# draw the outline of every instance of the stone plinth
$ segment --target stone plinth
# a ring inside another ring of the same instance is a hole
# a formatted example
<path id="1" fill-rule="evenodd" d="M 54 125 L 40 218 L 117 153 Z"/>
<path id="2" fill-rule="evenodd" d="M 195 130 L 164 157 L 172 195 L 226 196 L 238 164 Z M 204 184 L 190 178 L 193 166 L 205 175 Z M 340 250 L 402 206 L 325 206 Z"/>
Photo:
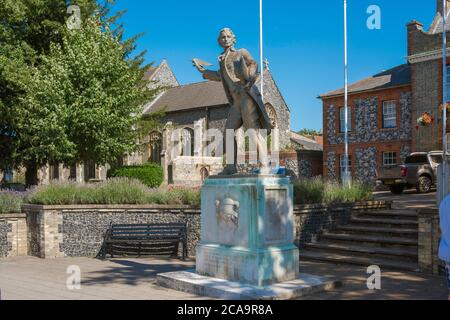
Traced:
<path id="1" fill-rule="evenodd" d="M 263 287 L 220 279 L 202 276 L 192 271 L 182 271 L 167 273 L 157 275 L 157 281 L 159 285 L 165 287 L 188 293 L 215 298 L 229 300 L 281 300 L 296 299 L 319 292 L 333 290 L 342 286 L 343 282 L 333 279 L 306 274 L 301 274 L 298 278 L 294 280 Z"/>
<path id="2" fill-rule="evenodd" d="M 293 188 L 288 179 L 275 176 L 233 176 L 231 177 L 214 177 L 207 180 L 202 190 L 202 215 L 201 242 L 197 248 L 197 257 L 196 270 L 199 275 L 258 286 L 264 286 L 293 280 L 298 278 L 299 268 L 299 252 L 294 243 Z"/>

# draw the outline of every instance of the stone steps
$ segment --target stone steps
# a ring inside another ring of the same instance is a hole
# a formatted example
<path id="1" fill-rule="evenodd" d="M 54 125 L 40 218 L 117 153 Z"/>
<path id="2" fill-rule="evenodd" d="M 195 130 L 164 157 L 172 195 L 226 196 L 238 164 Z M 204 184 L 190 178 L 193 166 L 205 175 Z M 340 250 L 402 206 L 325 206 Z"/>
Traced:
<path id="1" fill-rule="evenodd" d="M 373 226 L 388 227 L 394 227 L 413 228 L 417 228 L 418 226 L 418 222 L 416 218 L 416 220 L 408 219 L 396 219 L 374 218 L 365 218 L 353 217 L 350 219 L 350 223 L 353 224 L 368 226 L 369 225 Z"/>
<path id="2" fill-rule="evenodd" d="M 417 212 L 413 210 L 379 210 L 377 211 L 362 211 L 355 214 L 359 217 L 378 218 L 403 218 L 415 220 L 418 216 Z"/>
<path id="3" fill-rule="evenodd" d="M 414 239 L 418 239 L 418 233 L 417 229 L 395 228 L 377 227 L 356 225 L 349 224 L 351 225 L 342 226 L 337 230 L 341 233 L 355 234 L 371 235 L 403 237 Z"/>
<path id="4" fill-rule="evenodd" d="M 417 262 L 417 249 L 413 248 L 392 248 L 376 247 L 357 245 L 348 245 L 338 244 L 326 242 L 322 242 L 318 243 L 313 243 L 305 245 L 303 249 L 309 250 L 313 250 L 321 252 L 329 252 L 344 253 L 344 252 L 348 255 L 356 255 L 359 257 L 377 258 L 384 259 L 390 259 L 394 257 L 400 261 L 413 262 Z"/>
<path id="5" fill-rule="evenodd" d="M 335 253 L 324 252 L 320 252 L 313 250 L 305 250 L 300 252 L 300 261 L 307 260 L 312 261 L 316 261 L 339 264 L 345 264 L 360 265 L 366 267 L 374 265 L 378 266 L 383 269 L 403 270 L 412 271 L 418 271 L 418 264 L 415 262 L 407 262 L 388 259 L 371 258 L 352 255 L 339 254 Z"/>
<path id="6" fill-rule="evenodd" d="M 417 215 L 416 211 L 400 210 L 374 210 L 363 212 L 356 212 L 352 214 L 349 224 L 339 227 L 335 230 L 326 232 L 319 236 L 318 241 L 304 245 L 300 253 L 300 259 L 336 263 L 352 264 L 365 266 L 376 265 L 386 268 L 414 271 L 418 270 L 418 228 Z"/>
<path id="7" fill-rule="evenodd" d="M 370 245 L 378 246 L 379 245 L 386 245 L 398 247 L 408 246 L 417 247 L 417 240 L 413 239 L 406 238 L 400 237 L 391 237 L 371 236 L 361 235 L 347 234 L 343 234 L 335 232 L 329 232 L 323 234 L 320 239 L 335 243 L 354 244 L 354 243 Z"/>

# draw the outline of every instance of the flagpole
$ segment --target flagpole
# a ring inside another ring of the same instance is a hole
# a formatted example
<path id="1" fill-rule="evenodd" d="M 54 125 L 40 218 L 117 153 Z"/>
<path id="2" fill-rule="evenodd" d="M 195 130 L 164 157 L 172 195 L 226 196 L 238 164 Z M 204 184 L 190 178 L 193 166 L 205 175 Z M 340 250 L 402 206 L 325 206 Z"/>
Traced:
<path id="1" fill-rule="evenodd" d="M 442 201 L 446 197 L 447 185 L 448 184 L 447 177 L 447 131 L 447 102 L 448 98 L 447 93 L 447 85 L 448 87 L 447 78 L 447 41 L 446 37 L 447 17 L 447 0 L 443 0 L 443 10 L 442 14 L 443 18 L 443 121 L 443 152 L 442 175 L 442 184 L 441 188 L 442 192 Z"/>
<path id="2" fill-rule="evenodd" d="M 348 86 L 348 55 L 347 22 L 347 0 L 344 0 L 344 86 L 345 120 L 345 135 L 344 133 L 345 153 L 344 157 L 345 165 L 343 182 L 346 186 L 350 184 L 349 165 L 349 152 L 348 129 Z"/>
<path id="3" fill-rule="evenodd" d="M 264 67 L 263 48 L 263 0 L 260 0 L 260 58 L 261 78 L 261 95 L 264 102 Z"/>

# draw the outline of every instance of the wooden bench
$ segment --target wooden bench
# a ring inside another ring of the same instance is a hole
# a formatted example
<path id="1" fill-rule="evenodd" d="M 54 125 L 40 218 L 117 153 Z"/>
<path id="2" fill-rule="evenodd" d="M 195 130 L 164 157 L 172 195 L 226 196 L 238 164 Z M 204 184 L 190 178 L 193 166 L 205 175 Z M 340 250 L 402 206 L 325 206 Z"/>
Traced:
<path id="1" fill-rule="evenodd" d="M 105 236 L 104 245 L 100 254 L 104 259 L 108 253 L 114 259 L 114 255 L 143 256 L 165 256 L 178 257 L 180 241 L 183 244 L 182 257 L 184 261 L 187 257 L 187 236 L 188 224 L 187 223 L 145 224 L 111 224 Z"/>

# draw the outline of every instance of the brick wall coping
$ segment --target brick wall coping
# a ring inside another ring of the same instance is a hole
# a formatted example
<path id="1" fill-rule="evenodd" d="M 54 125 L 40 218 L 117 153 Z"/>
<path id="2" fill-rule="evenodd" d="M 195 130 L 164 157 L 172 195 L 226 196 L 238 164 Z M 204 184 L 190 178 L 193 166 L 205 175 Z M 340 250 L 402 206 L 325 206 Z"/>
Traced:
<path id="1" fill-rule="evenodd" d="M 26 204 L 22 206 L 22 211 L 27 212 L 40 211 L 69 210 L 80 210 L 85 211 L 94 209 L 95 210 L 170 210 L 177 211 L 182 210 L 189 213 L 200 213 L 200 208 L 196 206 L 184 205 L 97 205 L 34 205 Z M 330 207 L 336 209 L 353 208 L 358 209 L 369 209 L 375 207 L 385 207 L 389 208 L 393 202 L 387 201 L 362 201 L 364 202 L 337 204 L 328 205 L 326 204 L 295 205 L 294 210 L 297 213 L 306 213 L 312 211 L 319 211 L 329 209 Z"/>
<path id="2" fill-rule="evenodd" d="M 22 218 L 26 218 L 26 214 L 24 213 L 10 213 L 4 214 L 0 213 L 0 220 L 5 219 L 9 219 Z"/>
<path id="3" fill-rule="evenodd" d="M 83 210 L 96 209 L 129 210 L 159 210 L 163 209 L 184 210 L 188 210 L 199 211 L 199 206 L 181 205 L 119 205 L 103 205 L 99 204 L 91 205 L 36 205 L 26 204 L 22 206 L 22 211 L 31 211 L 54 210 Z"/>
<path id="4" fill-rule="evenodd" d="M 338 209 L 350 208 L 359 209 L 370 209 L 374 207 L 383 207 L 390 208 L 392 204 L 392 201 L 364 201 L 360 202 L 352 203 L 330 204 L 332 205 L 325 204 L 321 204 L 299 205 L 294 205 L 294 211 L 301 211 L 320 210 L 324 210 L 329 208 Z"/>

